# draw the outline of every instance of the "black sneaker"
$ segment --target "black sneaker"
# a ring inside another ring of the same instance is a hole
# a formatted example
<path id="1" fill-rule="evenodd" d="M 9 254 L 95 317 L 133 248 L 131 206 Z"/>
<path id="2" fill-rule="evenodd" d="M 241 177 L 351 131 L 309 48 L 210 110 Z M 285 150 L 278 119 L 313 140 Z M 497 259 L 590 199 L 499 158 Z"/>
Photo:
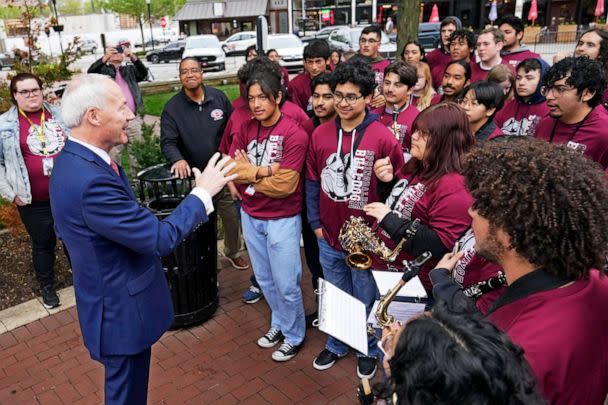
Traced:
<path id="1" fill-rule="evenodd" d="M 60 305 L 60 301 L 58 296 L 55 290 L 52 285 L 48 285 L 43 287 L 41 292 L 42 294 L 43 304 L 45 308 L 50 309 L 58 307 Z"/>
<path id="2" fill-rule="evenodd" d="M 365 378 L 370 379 L 374 376 L 377 369 L 377 362 L 376 358 L 370 357 L 358 357 L 357 374 L 359 378 Z"/>
<path id="3" fill-rule="evenodd" d="M 297 345 L 293 345 L 287 342 L 283 342 L 277 351 L 272 353 L 272 360 L 279 362 L 287 361 L 291 359 L 296 356 L 300 349 L 303 344 Z"/>
<path id="4" fill-rule="evenodd" d="M 266 348 L 270 348 L 274 346 L 285 338 L 280 330 L 274 328 L 270 328 L 268 332 L 263 336 L 257 340 L 257 344 L 261 347 Z"/>
<path id="5" fill-rule="evenodd" d="M 325 370 L 331 368 L 335 364 L 336 360 L 342 357 L 332 352 L 325 348 L 313 361 L 313 367 L 318 370 Z"/>

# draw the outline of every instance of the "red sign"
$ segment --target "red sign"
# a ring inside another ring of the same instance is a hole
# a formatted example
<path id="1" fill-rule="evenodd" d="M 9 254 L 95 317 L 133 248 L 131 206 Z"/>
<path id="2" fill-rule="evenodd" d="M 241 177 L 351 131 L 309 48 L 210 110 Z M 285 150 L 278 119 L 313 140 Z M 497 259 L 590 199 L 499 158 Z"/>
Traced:
<path id="1" fill-rule="evenodd" d="M 161 17 L 160 22 L 160 26 L 163 28 L 165 28 L 167 24 L 166 19 L 165 17 Z"/>

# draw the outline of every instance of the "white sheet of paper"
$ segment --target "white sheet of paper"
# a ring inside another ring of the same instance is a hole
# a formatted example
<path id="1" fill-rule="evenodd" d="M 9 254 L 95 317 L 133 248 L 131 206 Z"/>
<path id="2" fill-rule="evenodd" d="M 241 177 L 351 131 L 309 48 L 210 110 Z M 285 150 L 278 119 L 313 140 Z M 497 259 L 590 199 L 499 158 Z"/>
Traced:
<path id="1" fill-rule="evenodd" d="M 407 322 L 411 318 L 425 311 L 425 304 L 421 303 L 417 303 L 401 302 L 394 301 L 389 304 L 387 313 L 395 317 L 395 320 L 401 321 L 403 323 Z M 368 318 L 368 323 L 371 323 L 374 328 L 379 328 L 375 315 L 376 310 L 379 303 L 378 299 L 374 304 L 373 308 Z"/>
<path id="2" fill-rule="evenodd" d="M 377 271 L 373 270 L 372 273 L 381 296 L 387 294 L 399 281 L 403 275 L 403 272 Z M 427 298 L 426 292 L 418 276 L 416 276 L 403 286 L 397 295 L 397 296 L 406 297 Z"/>
<path id="3" fill-rule="evenodd" d="M 321 295 L 319 301 L 319 330 L 332 336 L 367 356 L 368 350 L 368 340 L 365 305 L 357 299 L 341 290 L 322 278 L 319 278 L 319 290 Z"/>

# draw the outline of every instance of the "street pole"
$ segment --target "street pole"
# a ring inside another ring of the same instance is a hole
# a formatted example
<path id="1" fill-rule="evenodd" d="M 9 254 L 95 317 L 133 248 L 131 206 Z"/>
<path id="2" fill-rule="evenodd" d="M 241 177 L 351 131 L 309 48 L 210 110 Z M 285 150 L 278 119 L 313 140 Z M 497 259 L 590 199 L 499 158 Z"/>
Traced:
<path id="1" fill-rule="evenodd" d="M 52 0 L 52 3 L 54 11 L 55 16 L 56 24 L 53 28 L 58 33 L 61 55 L 63 56 L 64 52 L 62 42 L 62 38 L 61 33 L 63 29 L 63 27 L 59 24 L 58 15 L 56 4 L 56 0 Z"/>
<path id="2" fill-rule="evenodd" d="M 155 48 L 154 42 L 152 25 L 151 16 L 151 0 L 146 0 L 148 17 L 150 28 L 150 35 L 152 46 L 153 51 Z"/>

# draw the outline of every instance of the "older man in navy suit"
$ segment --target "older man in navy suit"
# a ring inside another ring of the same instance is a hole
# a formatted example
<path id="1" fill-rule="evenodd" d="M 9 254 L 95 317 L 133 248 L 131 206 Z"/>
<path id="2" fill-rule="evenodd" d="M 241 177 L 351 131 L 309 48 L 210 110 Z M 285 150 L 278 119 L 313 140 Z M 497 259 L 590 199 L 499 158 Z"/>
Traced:
<path id="1" fill-rule="evenodd" d="M 234 177 L 226 175 L 234 164 L 226 165 L 227 158 L 218 162 L 219 154 L 214 156 L 202 174 L 194 168 L 196 186 L 168 218 L 160 222 L 150 211 L 139 206 L 122 169 L 110 159 L 109 152 L 114 146 L 127 143 L 127 125 L 134 117 L 118 85 L 105 76 L 90 74 L 76 79 L 68 85 L 62 101 L 62 111 L 66 125 L 71 129 L 71 135 L 62 153 L 56 160 L 50 183 L 51 208 L 54 216 L 57 234 L 64 242 L 71 256 L 78 314 L 84 343 L 93 358 L 105 366 L 105 404 L 146 404 L 151 347 L 170 326 L 174 316 L 170 295 L 159 258 L 169 253 L 196 227 L 205 221 L 214 209 L 211 197 Z"/>

